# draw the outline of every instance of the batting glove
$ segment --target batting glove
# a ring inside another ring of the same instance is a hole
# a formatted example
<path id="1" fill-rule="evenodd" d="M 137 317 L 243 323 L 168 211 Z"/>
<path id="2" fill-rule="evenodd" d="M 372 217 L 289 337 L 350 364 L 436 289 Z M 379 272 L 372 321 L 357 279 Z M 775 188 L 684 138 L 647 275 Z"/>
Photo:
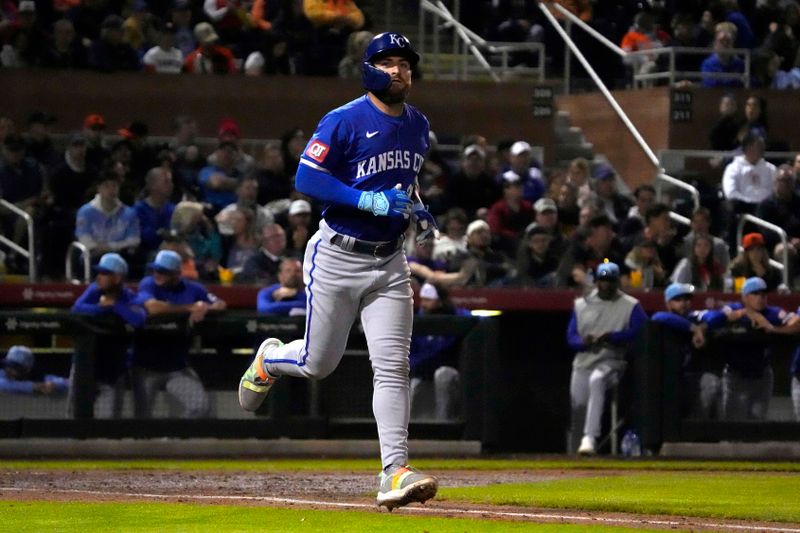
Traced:
<path id="1" fill-rule="evenodd" d="M 424 205 L 420 203 L 415 203 L 413 214 L 415 219 L 417 232 L 416 241 L 420 243 L 430 239 L 439 239 L 439 230 L 435 218 L 426 210 Z"/>
<path id="2" fill-rule="evenodd" d="M 397 189 L 390 189 L 380 192 L 365 191 L 360 195 L 358 206 L 359 209 L 371 212 L 376 216 L 402 217 L 407 218 L 410 216 L 412 209 L 412 204 L 405 191 Z"/>

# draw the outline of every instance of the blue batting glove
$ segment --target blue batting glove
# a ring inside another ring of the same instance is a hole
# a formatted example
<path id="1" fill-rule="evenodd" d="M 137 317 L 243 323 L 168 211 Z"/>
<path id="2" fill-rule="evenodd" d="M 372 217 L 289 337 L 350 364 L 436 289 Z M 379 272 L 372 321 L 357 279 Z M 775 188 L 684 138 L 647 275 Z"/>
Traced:
<path id="1" fill-rule="evenodd" d="M 358 208 L 372 213 L 377 216 L 403 217 L 408 219 L 412 210 L 412 204 L 405 191 L 397 189 L 390 189 L 379 192 L 366 191 L 362 193 L 359 199 Z"/>
<path id="2" fill-rule="evenodd" d="M 416 242 L 420 243 L 433 238 L 438 239 L 439 237 L 439 230 L 435 219 L 432 214 L 429 213 L 421 203 L 416 203 L 414 206 L 414 210 L 413 214 L 415 219 L 417 233 Z"/>

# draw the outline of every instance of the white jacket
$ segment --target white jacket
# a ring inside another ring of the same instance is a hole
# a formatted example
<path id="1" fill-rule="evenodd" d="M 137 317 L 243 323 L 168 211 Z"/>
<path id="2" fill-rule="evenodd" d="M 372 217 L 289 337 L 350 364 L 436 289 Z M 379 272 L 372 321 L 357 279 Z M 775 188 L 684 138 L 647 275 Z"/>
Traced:
<path id="1" fill-rule="evenodd" d="M 725 169 L 722 181 L 723 192 L 726 199 L 740 201 L 752 204 L 759 203 L 772 195 L 776 171 L 776 167 L 762 158 L 756 164 L 752 164 L 742 155 L 738 155 Z"/>

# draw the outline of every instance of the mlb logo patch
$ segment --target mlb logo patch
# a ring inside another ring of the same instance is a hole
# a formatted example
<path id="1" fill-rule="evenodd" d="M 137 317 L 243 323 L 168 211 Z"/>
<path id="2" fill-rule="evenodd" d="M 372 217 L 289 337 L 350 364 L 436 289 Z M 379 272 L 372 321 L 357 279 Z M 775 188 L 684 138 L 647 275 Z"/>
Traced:
<path id="1" fill-rule="evenodd" d="M 312 142 L 310 146 L 306 150 L 305 154 L 312 159 L 318 162 L 323 162 L 329 150 L 329 146 L 319 140 Z"/>

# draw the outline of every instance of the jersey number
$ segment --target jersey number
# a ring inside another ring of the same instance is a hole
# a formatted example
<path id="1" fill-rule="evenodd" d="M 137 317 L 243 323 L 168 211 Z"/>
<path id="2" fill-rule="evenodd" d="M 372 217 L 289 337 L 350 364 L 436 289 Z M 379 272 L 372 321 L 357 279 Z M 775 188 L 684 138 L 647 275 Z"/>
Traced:
<path id="1" fill-rule="evenodd" d="M 314 141 L 308 148 L 306 151 L 306 155 L 311 158 L 318 162 L 323 162 L 329 150 L 329 146 L 319 141 Z"/>

